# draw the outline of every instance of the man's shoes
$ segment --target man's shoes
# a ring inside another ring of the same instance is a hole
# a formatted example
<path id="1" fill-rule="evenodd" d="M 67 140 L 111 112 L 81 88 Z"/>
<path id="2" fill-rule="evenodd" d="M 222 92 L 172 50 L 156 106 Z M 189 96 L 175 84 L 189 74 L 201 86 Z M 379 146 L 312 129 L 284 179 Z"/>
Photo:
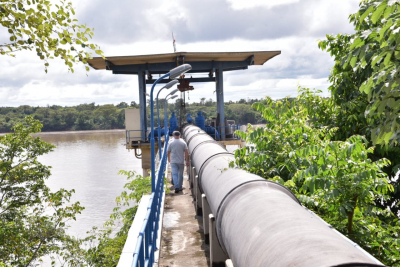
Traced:
<path id="1" fill-rule="evenodd" d="M 179 193 L 180 191 L 184 191 L 182 190 L 186 188 L 183 187 L 181 188 L 175 188 L 175 193 Z"/>

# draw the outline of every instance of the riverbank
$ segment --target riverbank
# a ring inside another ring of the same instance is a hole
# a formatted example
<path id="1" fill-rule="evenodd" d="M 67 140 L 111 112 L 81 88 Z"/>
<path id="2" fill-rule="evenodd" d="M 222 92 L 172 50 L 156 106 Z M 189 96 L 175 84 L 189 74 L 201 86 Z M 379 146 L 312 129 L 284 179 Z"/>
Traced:
<path id="1" fill-rule="evenodd" d="M 74 189 L 75 193 L 73 194 L 71 202 L 79 201 L 85 208 L 81 214 L 77 216 L 77 220 L 71 223 L 71 228 L 68 230 L 70 234 L 80 237 L 86 236 L 86 232 L 90 230 L 92 226 L 101 227 L 104 222 L 108 220 L 111 213 L 116 205 L 115 200 L 124 190 L 124 186 L 127 182 L 126 176 L 118 175 L 119 170 L 131 170 L 141 174 L 141 160 L 136 158 L 134 154 L 125 149 L 125 130 L 94 130 L 88 131 L 47 132 L 38 134 L 43 141 L 50 143 L 56 146 L 54 151 L 39 158 L 39 162 L 46 165 L 51 166 L 51 176 L 45 183 L 54 191 L 63 188 L 69 190 Z"/>

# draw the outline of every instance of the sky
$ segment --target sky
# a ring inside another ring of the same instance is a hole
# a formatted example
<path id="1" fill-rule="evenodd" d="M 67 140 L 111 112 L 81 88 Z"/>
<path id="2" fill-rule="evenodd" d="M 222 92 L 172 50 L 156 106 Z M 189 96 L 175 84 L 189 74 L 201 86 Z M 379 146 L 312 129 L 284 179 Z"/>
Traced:
<path id="1" fill-rule="evenodd" d="M 107 56 L 141 55 L 173 52 L 172 31 L 175 35 L 177 52 L 266 51 L 280 50 L 282 54 L 259 66 L 251 66 L 246 70 L 228 72 L 224 73 L 224 101 L 236 101 L 249 98 L 260 98 L 267 96 L 277 99 L 289 96 L 296 96 L 298 86 L 320 89 L 325 96 L 329 96 L 329 84 L 328 77 L 334 62 L 328 52 L 318 49 L 318 40 L 323 40 L 326 34 L 353 33 L 353 28 L 347 17 L 358 10 L 359 0 L 187 0 L 121 0 L 117 1 L 101 0 L 90 1 L 72 0 L 80 24 L 85 24 L 94 29 L 94 37 L 91 42 L 98 44 Z M 138 101 L 138 84 L 136 75 L 113 75 L 111 71 L 91 69 L 89 73 L 84 70 L 84 66 L 75 66 L 75 73 L 70 73 L 62 61 L 51 60 L 47 75 L 44 71 L 43 63 L 34 52 L 16 52 L 16 58 L 1 55 L 0 90 L 0 106 L 15 106 L 24 105 L 39 106 L 54 105 L 69 106 L 94 102 L 98 104 L 116 104 L 124 102 Z M 202 97 L 215 99 L 215 83 L 193 83 L 194 91 L 190 92 L 188 102 L 199 101 Z M 5 29 L 0 29 L 0 43 L 4 43 L 9 37 Z"/>

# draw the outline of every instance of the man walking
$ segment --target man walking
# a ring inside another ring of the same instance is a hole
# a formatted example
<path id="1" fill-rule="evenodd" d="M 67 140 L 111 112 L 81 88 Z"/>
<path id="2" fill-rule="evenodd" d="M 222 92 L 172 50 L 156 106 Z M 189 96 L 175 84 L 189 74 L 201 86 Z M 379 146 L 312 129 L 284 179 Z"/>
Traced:
<path id="1" fill-rule="evenodd" d="M 175 194 L 183 190 L 182 186 L 183 182 L 184 161 L 186 157 L 186 165 L 189 165 L 189 154 L 187 145 L 185 141 L 180 138 L 180 131 L 173 131 L 173 139 L 169 142 L 167 151 L 168 153 L 168 161 L 171 165 L 171 169 L 172 173 L 173 183 L 175 187 Z"/>

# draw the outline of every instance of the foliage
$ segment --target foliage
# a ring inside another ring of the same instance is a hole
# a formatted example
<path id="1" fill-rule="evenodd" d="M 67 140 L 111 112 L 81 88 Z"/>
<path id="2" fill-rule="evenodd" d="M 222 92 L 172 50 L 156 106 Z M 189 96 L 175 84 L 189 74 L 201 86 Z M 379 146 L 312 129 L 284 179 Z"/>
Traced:
<path id="1" fill-rule="evenodd" d="M 335 124 L 338 128 L 335 138 L 337 140 L 344 140 L 353 135 L 358 134 L 370 136 L 372 120 L 368 121 L 364 114 L 368 104 L 367 96 L 358 90 L 364 80 L 365 81 L 372 72 L 371 68 L 367 66 L 363 69 L 354 70 L 350 65 L 343 66 L 342 63 L 347 57 L 350 52 L 350 44 L 352 36 L 348 35 L 338 34 L 337 36 L 327 35 L 327 40 L 319 41 L 319 47 L 328 51 L 335 60 L 335 64 L 329 77 L 330 85 L 329 89 L 331 92 L 333 102 L 339 107 L 335 119 Z"/>
<path id="2" fill-rule="evenodd" d="M 368 99 L 370 104 L 366 112 L 368 116 L 377 117 L 379 124 L 372 130 L 372 139 L 378 143 L 390 143 L 395 144 L 399 142 L 400 138 L 400 120 L 399 116 L 400 110 L 400 79 L 399 75 L 400 67 L 400 50 L 397 49 L 400 42 L 400 5 L 397 1 L 387 0 L 378 2 L 368 1 L 362 2 L 360 9 L 357 13 L 350 16 L 350 21 L 355 25 L 356 33 L 350 49 L 350 53 L 345 64 L 349 64 L 356 69 L 363 69 L 366 65 L 370 65 L 373 71 L 366 81 L 364 81 L 359 90 L 368 94 Z"/>
<path id="3" fill-rule="evenodd" d="M 66 248 L 72 239 L 65 233 L 66 223 L 70 220 L 75 220 L 76 214 L 80 213 L 83 209 L 78 202 L 70 205 L 68 203 L 74 190 L 69 191 L 62 189 L 54 193 L 45 185 L 45 181 L 50 175 L 50 167 L 43 165 L 37 161 L 38 157 L 51 151 L 55 147 L 31 136 L 38 132 L 42 126 L 39 122 L 28 116 L 23 124 L 18 124 L 13 127 L 14 133 L 0 136 L 0 262 L 14 266 L 33 266 L 43 255 L 57 254 L 63 256 Z"/>
<path id="4" fill-rule="evenodd" d="M 326 205 L 325 209 L 338 211 L 342 215 L 347 216 L 348 220 L 347 229 L 348 233 L 352 234 L 354 212 L 357 207 L 360 212 L 369 214 L 375 205 L 374 200 L 386 198 L 389 190 L 393 192 L 393 186 L 390 185 L 386 174 L 380 170 L 390 163 L 385 159 L 381 159 L 377 162 L 373 162 L 368 158 L 368 154 L 373 152 L 373 148 L 367 148 L 367 140 L 361 136 L 353 136 L 344 142 L 340 141 L 333 141 L 323 142 L 300 149 L 291 154 L 298 162 L 302 162 L 302 170 L 297 171 L 293 178 L 294 182 L 303 184 L 299 191 L 301 193 L 310 193 L 317 202 Z"/>
<path id="5" fill-rule="evenodd" d="M 337 95 L 343 92 L 347 95 L 353 94 L 356 88 L 368 98 L 362 97 L 363 101 L 367 100 L 368 107 L 364 112 L 372 125 L 371 134 L 372 139 L 375 143 L 396 145 L 400 139 L 400 120 L 398 116 L 400 112 L 400 89 L 399 66 L 400 52 L 398 46 L 400 39 L 400 5 L 398 1 L 388 0 L 373 1 L 367 0 L 361 2 L 359 11 L 349 17 L 355 27 L 356 33 L 352 35 L 339 35 L 335 38 L 327 35 L 328 41 L 320 42 L 320 47 L 324 49 L 328 46 L 330 51 L 337 58 L 333 76 L 340 83 L 331 85 L 338 91 L 333 93 Z M 345 86 L 345 80 L 349 83 Z"/>
<path id="6" fill-rule="evenodd" d="M 392 197 L 389 193 L 395 189 L 382 169 L 389 164 L 389 160 L 382 158 L 374 160 L 374 148 L 368 146 L 368 140 L 364 137 L 357 135 L 352 136 L 343 141 L 336 141 L 336 132 L 340 131 L 335 125 L 339 111 L 334 101 L 317 96 L 318 91 L 312 91 L 308 89 L 299 88 L 300 95 L 295 99 L 286 99 L 274 101 L 268 98 L 262 103 L 256 103 L 252 106 L 261 113 L 264 119 L 268 121 L 265 127 L 254 128 L 250 125 L 247 133 L 241 132 L 237 133 L 247 142 L 246 147 L 235 151 L 236 165 L 251 172 L 284 185 L 295 193 L 301 202 L 315 212 L 334 227 L 356 242 L 383 262 L 393 266 L 399 266 L 399 260 L 400 242 L 399 238 L 400 226 L 399 219 L 386 206 L 382 207 L 382 203 Z"/>
<path id="7" fill-rule="evenodd" d="M 294 175 L 293 180 L 296 184 L 300 184 L 298 197 L 305 204 L 314 210 L 335 228 L 346 234 L 355 241 L 360 244 L 382 261 L 393 265 L 399 257 L 400 240 L 398 236 L 400 225 L 397 217 L 387 209 L 382 209 L 374 204 L 389 197 L 388 192 L 393 191 L 393 187 L 389 182 L 386 174 L 381 169 L 390 163 L 384 158 L 374 162 L 367 155 L 373 152 L 373 147 L 367 148 L 367 141 L 364 137 L 355 135 L 344 141 L 327 141 L 295 151 L 290 155 L 303 163 L 302 168 Z"/>
<path id="8" fill-rule="evenodd" d="M 373 79 L 378 74 L 383 76 L 379 79 L 386 79 L 388 72 L 383 56 L 387 58 L 392 53 L 390 61 L 385 62 L 392 67 L 398 66 L 398 52 L 390 52 L 394 44 L 392 39 L 397 38 L 396 27 L 398 12 L 398 4 L 393 1 L 380 1 L 372 3 L 372 1 L 364 1 L 360 6 L 360 11 L 350 17 L 356 28 L 356 33 L 351 35 L 339 34 L 335 36 L 327 35 L 327 39 L 319 42 L 319 47 L 328 51 L 335 60 L 335 64 L 329 77 L 331 84 L 329 88 L 332 94 L 332 99 L 337 106 L 335 119 L 332 126 L 338 129 L 333 139 L 343 141 L 355 134 L 364 135 L 368 141 L 382 143 L 377 144 L 373 154 L 369 158 L 377 160 L 385 156 L 391 161 L 391 165 L 385 167 L 384 171 L 393 177 L 400 168 L 400 147 L 395 138 L 396 130 L 389 134 L 389 126 L 397 127 L 394 118 L 399 115 L 398 105 L 393 108 L 388 106 L 398 90 L 393 87 L 387 95 L 384 91 L 389 89 L 382 84 L 390 85 L 387 81 L 379 83 Z M 390 198 L 376 204 L 382 207 L 389 206 L 394 213 L 399 213 L 400 185 L 399 180 L 391 182 L 395 189 Z M 362 90 L 367 86 L 370 91 L 368 95 Z M 375 134 L 380 131 L 380 138 Z M 388 24 L 393 26 L 385 28 Z M 385 135 L 386 141 L 382 139 Z"/>
<path id="9" fill-rule="evenodd" d="M 123 129 L 125 126 L 125 108 L 118 109 L 117 106 L 122 106 L 126 102 L 122 102 L 116 106 L 112 105 L 95 105 L 95 103 L 85 104 L 69 107 L 63 107 L 54 105 L 46 107 L 31 107 L 26 105 L 18 107 L 0 107 L 0 132 L 10 132 L 12 125 L 23 121 L 26 115 L 31 115 L 42 122 L 44 131 L 86 130 L 107 129 Z"/>
<path id="10" fill-rule="evenodd" d="M 93 30 L 84 25 L 77 24 L 77 20 L 72 17 L 76 14 L 70 2 L 61 0 L 54 4 L 54 1 L 42 0 L 15 0 L 13 1 L 1 0 L 0 15 L 0 25 L 7 28 L 10 35 L 10 42 L 0 45 L 0 53 L 3 55 L 15 56 L 15 52 L 23 50 L 35 50 L 37 55 L 44 63 L 46 74 L 49 64 L 48 59 L 53 59 L 56 57 L 60 57 L 71 72 L 74 72 L 73 63 L 81 63 L 85 65 L 86 71 L 90 71 L 87 60 L 90 58 L 90 50 L 103 57 L 103 53 L 96 44 L 88 42 L 93 36 Z"/>
<path id="11" fill-rule="evenodd" d="M 19 124 L 14 127 L 15 133 L 0 136 L 1 154 L 0 168 L 1 172 L 0 193 L 1 198 L 0 207 L 0 266 L 33 266 L 40 261 L 43 256 L 50 256 L 53 265 L 72 266 L 116 266 L 126 240 L 128 232 L 137 210 L 137 205 L 143 195 L 151 192 L 151 177 L 144 177 L 132 171 L 120 171 L 119 175 L 126 175 L 128 180 L 124 187 L 125 189 L 116 200 L 117 207 L 102 228 L 94 228 L 89 232 L 87 237 L 80 239 L 69 236 L 65 233 L 67 220 L 73 219 L 83 208 L 77 203 L 67 206 L 73 191 L 62 190 L 52 193 L 44 182 L 50 175 L 50 168 L 39 163 L 36 158 L 50 151 L 55 147 L 42 141 L 38 138 L 34 138 L 30 135 L 39 131 L 42 126 L 29 115 L 26 120 L 27 125 Z"/>
<path id="12" fill-rule="evenodd" d="M 132 171 L 126 171 L 120 170 L 119 175 L 126 175 L 129 182 L 124 185 L 125 190 L 116 199 L 117 206 L 114 210 L 113 214 L 110 216 L 110 220 L 105 223 L 103 229 L 94 228 L 89 232 L 89 236 L 85 239 L 86 245 L 88 248 L 84 253 L 88 265 L 94 267 L 98 266 L 105 267 L 109 266 L 112 267 L 117 265 L 120 256 L 128 234 L 129 229 L 134 219 L 137 209 L 137 205 L 143 195 L 151 193 L 151 181 L 150 177 L 144 177 Z"/>
<path id="13" fill-rule="evenodd" d="M 260 112 L 263 118 L 269 123 L 264 127 L 255 128 L 250 125 L 247 133 L 239 132 L 239 136 L 243 139 L 251 141 L 252 145 L 236 150 L 235 154 L 237 159 L 236 162 L 239 166 L 251 172 L 259 175 L 265 178 L 271 178 L 278 176 L 286 181 L 292 178 L 297 169 L 297 164 L 294 165 L 288 154 L 295 150 L 311 144 L 316 144 L 328 133 L 326 128 L 321 127 L 317 130 L 311 127 L 310 123 L 314 123 L 318 125 L 327 118 L 331 117 L 332 110 L 330 107 L 330 100 L 316 95 L 319 91 L 312 92 L 308 89 L 299 88 L 300 96 L 295 100 L 287 98 L 283 100 L 274 101 L 267 97 L 263 103 L 257 103 L 253 104 L 253 108 Z M 312 118 L 311 122 L 308 118 Z"/>
<path id="14" fill-rule="evenodd" d="M 101 124 L 105 129 L 107 129 L 111 128 L 112 119 L 112 115 L 116 113 L 117 109 L 114 105 L 110 104 L 109 104 L 98 107 L 95 111 L 95 113 L 99 116 Z"/>
<path id="15" fill-rule="evenodd" d="M 31 115 L 43 124 L 43 131 L 91 130 L 108 129 L 125 129 L 125 108 L 139 108 L 139 105 L 133 100 L 129 106 L 126 102 L 121 102 L 116 105 L 109 104 L 103 105 L 97 105 L 94 103 L 84 104 L 68 107 L 64 107 L 55 105 L 44 107 L 33 107 L 26 105 L 15 107 L 0 107 L 0 132 L 11 132 L 12 126 L 23 121 L 26 115 Z M 251 99 L 247 101 L 243 99 L 236 103 L 232 101 L 225 103 L 226 119 L 234 119 L 238 124 L 257 123 L 265 123 L 260 114 L 251 109 L 251 105 L 257 99 Z M 191 113 L 193 117 L 197 116 L 197 111 L 202 111 L 207 120 L 216 117 L 216 106 L 214 101 L 212 106 L 206 106 L 195 102 L 187 105 L 186 114 Z M 167 107 L 169 116 L 173 111 L 177 111 L 176 108 L 180 109 L 180 101 L 178 106 L 170 103 Z M 161 125 L 164 126 L 164 109 L 163 102 L 160 100 L 160 113 Z M 148 125 L 150 125 L 150 117 L 148 116 Z M 148 106 L 148 114 L 151 112 Z M 178 117 L 180 112 L 176 112 Z"/>
<path id="16" fill-rule="evenodd" d="M 54 146 L 44 142 L 39 137 L 35 138 L 31 135 L 39 132 L 42 126 L 38 121 L 28 116 L 23 124 L 17 124 L 14 128 L 14 133 L 0 136 L 0 266 L 35 266 L 46 256 L 52 260 L 51 266 L 116 266 L 127 238 L 128 232 L 137 211 L 137 205 L 143 195 L 151 193 L 151 177 L 144 177 L 132 171 L 120 171 L 119 175 L 126 175 L 128 180 L 124 187 L 125 189 L 116 200 L 117 207 L 102 228 L 94 228 L 88 232 L 88 236 L 82 239 L 73 237 L 66 234 L 67 222 L 73 218 L 84 209 L 78 203 L 68 204 L 74 190 L 69 191 L 62 189 L 56 192 L 51 192 L 44 182 L 50 175 L 50 167 L 42 165 L 36 158 L 53 150 Z"/>

